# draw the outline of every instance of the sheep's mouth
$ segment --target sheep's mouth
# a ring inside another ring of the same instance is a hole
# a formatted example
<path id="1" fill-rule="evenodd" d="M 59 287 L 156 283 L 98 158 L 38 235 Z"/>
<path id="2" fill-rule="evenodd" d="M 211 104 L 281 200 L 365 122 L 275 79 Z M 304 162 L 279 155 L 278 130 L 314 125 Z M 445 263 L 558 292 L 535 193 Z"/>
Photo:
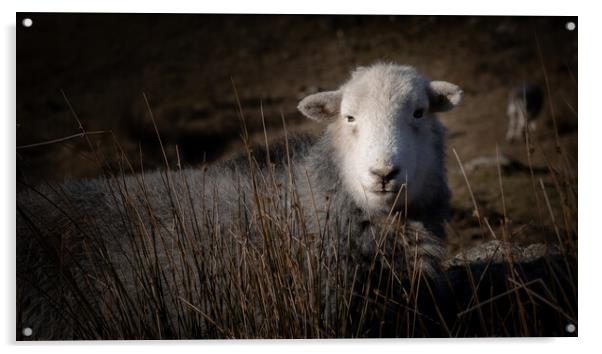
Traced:
<path id="1" fill-rule="evenodd" d="M 365 193 L 367 193 L 373 196 L 381 198 L 392 198 L 396 196 L 400 191 L 400 186 L 392 181 L 384 186 L 380 184 L 376 185 L 366 186 L 364 188 Z"/>
<path id="2" fill-rule="evenodd" d="M 374 194 L 382 196 L 387 196 L 394 195 L 398 193 L 398 190 L 389 190 L 382 189 L 378 190 L 372 190 L 371 192 Z"/>

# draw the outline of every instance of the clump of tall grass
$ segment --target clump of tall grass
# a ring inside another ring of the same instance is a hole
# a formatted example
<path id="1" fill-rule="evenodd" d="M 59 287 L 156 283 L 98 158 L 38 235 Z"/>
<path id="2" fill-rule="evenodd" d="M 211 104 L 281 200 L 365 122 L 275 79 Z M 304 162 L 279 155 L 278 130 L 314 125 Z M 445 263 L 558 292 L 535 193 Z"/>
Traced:
<path id="1" fill-rule="evenodd" d="M 435 279 L 426 277 L 415 263 L 422 260 L 409 254 L 408 237 L 422 237 L 406 223 L 402 213 L 391 213 L 387 222 L 395 231 L 396 239 L 386 239 L 387 235 L 375 235 L 376 250 L 367 268 L 359 266 L 346 252 L 354 236 L 332 224 L 313 223 L 309 218 L 318 218 L 302 208 L 291 166 L 288 138 L 282 162 L 270 156 L 258 156 L 244 129 L 244 116 L 240 107 L 245 148 L 243 160 L 249 173 L 238 175 L 238 188 L 245 182 L 252 186 L 250 194 L 237 189 L 237 217 L 225 221 L 219 206 L 223 191 L 212 189 L 206 181 L 210 168 L 186 169 L 179 160 L 170 162 L 164 153 L 164 168 L 155 176 L 161 183 L 148 183 L 152 175 L 142 169 L 137 172 L 115 138 L 114 147 L 122 162 L 117 170 L 106 166 L 80 122 L 81 131 L 104 174 L 102 192 L 74 196 L 63 184 L 23 185 L 29 196 L 16 198 L 21 226 L 18 230 L 17 334 L 22 340 L 21 329 L 30 326 L 34 332 L 32 339 L 173 339 L 196 338 L 297 338 L 567 335 L 565 325 L 576 322 L 576 181 L 569 158 L 558 149 L 560 165 L 547 165 L 554 180 L 554 192 L 560 194 L 561 206 L 550 205 L 549 191 L 532 175 L 534 188 L 557 236 L 559 250 L 530 262 L 517 261 L 503 243 L 484 259 L 441 267 Z M 497 239 L 511 242 L 512 225 L 504 220 L 501 235 L 495 232 L 473 197 L 475 214 L 483 233 Z M 79 206 L 79 198 L 97 198 L 102 194 L 118 213 L 99 216 Z M 153 200 L 157 195 L 156 188 L 161 188 L 169 200 L 170 210 L 159 210 Z M 277 178 L 275 169 L 280 162 L 288 173 L 284 180 Z M 394 243 L 392 255 L 378 251 L 386 243 Z M 499 185 L 503 200 L 503 176 L 499 171 Z M 527 153 L 533 142 L 527 135 Z M 30 323 L 38 318 L 53 322 Z M 493 260 L 500 253 L 505 261 Z M 164 151 L 158 130 L 158 142 Z M 126 234 L 114 232 L 125 228 Z M 329 203 L 315 199 L 312 203 Z"/>

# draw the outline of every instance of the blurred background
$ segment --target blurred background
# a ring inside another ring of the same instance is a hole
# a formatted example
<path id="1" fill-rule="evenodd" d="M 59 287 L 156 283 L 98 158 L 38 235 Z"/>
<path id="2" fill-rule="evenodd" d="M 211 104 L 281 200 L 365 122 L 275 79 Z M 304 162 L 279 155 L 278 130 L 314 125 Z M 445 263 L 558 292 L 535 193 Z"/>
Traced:
<path id="1" fill-rule="evenodd" d="M 241 150 L 237 92 L 252 140 L 263 140 L 262 111 L 270 138 L 282 137 L 282 116 L 289 131 L 319 132 L 325 127 L 303 118 L 295 106 L 307 94 L 338 87 L 354 67 L 384 60 L 413 66 L 429 78 L 449 81 L 460 85 L 466 94 L 462 106 L 439 117 L 449 130 L 448 153 L 449 182 L 453 192 L 453 216 L 449 228 L 451 250 L 483 240 L 483 232 L 473 215 L 473 202 L 454 152 L 460 157 L 480 211 L 497 231 L 506 214 L 515 241 L 529 243 L 553 237 L 549 221 L 555 211 L 562 212 L 560 195 L 554 192 L 554 179 L 547 170 L 559 161 L 570 161 L 577 175 L 577 43 L 578 23 L 576 17 L 334 16 L 266 15 L 55 14 L 19 13 L 17 19 L 17 184 L 37 184 L 72 177 L 95 177 L 102 173 L 86 140 L 80 137 L 32 147 L 28 145 L 60 139 L 81 132 L 75 113 L 86 131 L 111 131 L 120 143 L 118 148 L 110 132 L 89 136 L 89 140 L 113 169 L 121 167 L 119 149 L 123 150 L 136 169 L 151 169 L 163 166 L 163 157 L 143 94 L 147 96 L 170 163 L 193 166 L 230 157 Z M 506 141 L 508 95 L 512 88 L 527 81 L 543 88 L 545 95 L 532 143 Z M 546 196 L 554 212 L 544 214 Z M 32 18 L 32 27 L 20 26 L 24 18 Z M 498 160 L 502 171 L 503 201 L 498 170 Z M 551 191 L 544 196 L 538 180 Z M 576 25 L 571 31 L 567 28 L 569 21 Z"/>

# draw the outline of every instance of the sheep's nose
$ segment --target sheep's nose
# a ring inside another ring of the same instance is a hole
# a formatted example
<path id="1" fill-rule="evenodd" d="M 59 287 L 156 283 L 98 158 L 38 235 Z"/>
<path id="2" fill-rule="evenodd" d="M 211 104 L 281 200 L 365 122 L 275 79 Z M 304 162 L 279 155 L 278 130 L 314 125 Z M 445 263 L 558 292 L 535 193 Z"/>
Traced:
<path id="1" fill-rule="evenodd" d="M 392 166 L 386 166 L 388 167 L 374 168 L 370 168 L 369 172 L 383 181 L 383 182 L 387 182 L 389 181 L 399 174 L 400 171 L 398 167 Z"/>

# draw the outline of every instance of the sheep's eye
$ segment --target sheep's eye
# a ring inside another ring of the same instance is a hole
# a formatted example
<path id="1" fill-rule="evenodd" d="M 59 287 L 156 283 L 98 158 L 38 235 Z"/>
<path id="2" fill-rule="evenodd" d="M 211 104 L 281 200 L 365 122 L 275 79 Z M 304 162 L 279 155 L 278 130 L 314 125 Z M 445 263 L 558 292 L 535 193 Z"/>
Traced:
<path id="1" fill-rule="evenodd" d="M 423 117 L 424 111 L 423 109 L 419 109 L 415 110 L 413 114 L 414 118 L 419 118 Z"/>
<path id="2" fill-rule="evenodd" d="M 352 116 L 348 115 L 346 116 L 345 116 L 348 122 L 354 122 L 355 120 L 356 119 Z"/>

